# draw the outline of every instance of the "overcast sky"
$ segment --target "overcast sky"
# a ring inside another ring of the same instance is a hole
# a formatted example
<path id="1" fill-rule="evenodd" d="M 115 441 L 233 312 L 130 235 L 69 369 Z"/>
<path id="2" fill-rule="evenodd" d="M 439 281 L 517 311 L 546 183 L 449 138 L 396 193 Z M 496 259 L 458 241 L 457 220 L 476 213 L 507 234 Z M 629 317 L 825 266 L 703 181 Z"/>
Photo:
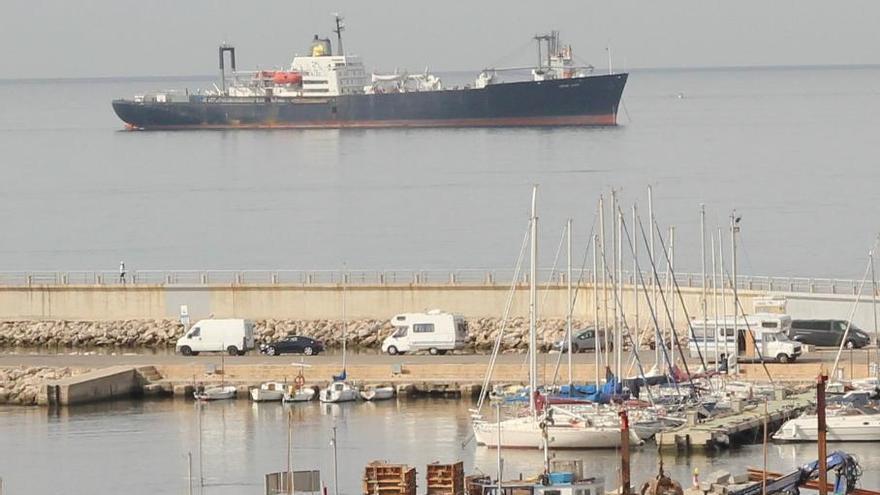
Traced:
<path id="1" fill-rule="evenodd" d="M 313 33 L 330 34 L 331 12 L 340 11 L 347 17 L 346 50 L 362 55 L 368 68 L 381 70 L 430 68 L 437 70 L 475 69 L 533 61 L 534 48 L 528 44 L 531 35 L 552 29 L 561 29 L 564 41 L 573 44 L 577 57 L 598 66 L 607 66 L 605 46 L 611 44 L 615 65 L 629 68 L 723 66 L 841 64 L 880 64 L 880 1 L 860 0 L 834 2 L 814 0 L 629 0 L 529 1 L 521 0 L 441 1 L 335 0 L 320 2 L 297 0 L 265 0 L 238 2 L 215 0 L 1 0 L 0 5 L 0 43 L 3 48 L 0 78 L 171 75 L 212 74 L 216 68 L 216 44 L 225 40 L 237 46 L 240 69 L 287 65 L 295 52 L 303 53 Z"/>

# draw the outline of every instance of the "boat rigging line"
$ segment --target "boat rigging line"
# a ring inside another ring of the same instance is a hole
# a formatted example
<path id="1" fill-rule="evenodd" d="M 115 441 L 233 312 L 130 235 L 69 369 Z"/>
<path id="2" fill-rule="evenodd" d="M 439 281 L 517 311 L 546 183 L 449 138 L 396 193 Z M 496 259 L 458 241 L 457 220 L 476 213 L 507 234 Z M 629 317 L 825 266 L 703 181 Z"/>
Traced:
<path id="1" fill-rule="evenodd" d="M 680 301 L 689 332 L 690 336 L 694 343 L 702 366 L 704 370 L 708 371 L 708 367 L 701 350 L 687 308 L 679 285 L 676 278 L 674 268 L 672 264 L 662 236 L 658 230 L 657 234 L 659 239 L 661 249 L 665 256 L 669 267 L 671 282 L 675 293 Z M 683 362 L 685 354 L 679 346 Z M 706 330 L 704 327 L 704 335 Z M 676 342 L 678 345 L 677 337 Z"/>
<path id="2" fill-rule="evenodd" d="M 636 274 L 638 274 L 639 281 L 646 300 L 651 318 L 659 335 L 660 324 L 654 307 L 648 294 L 647 287 L 644 279 L 644 275 L 641 270 L 636 257 Z M 674 366 L 670 361 L 669 355 L 664 342 L 661 340 L 655 347 L 660 349 L 665 361 L 671 370 Z M 634 253 L 634 242 L 626 225 L 624 225 L 624 231 L 630 251 Z M 680 390 L 675 379 L 671 379 L 672 383 L 675 389 L 676 396 L 680 396 Z M 694 393 L 693 382 L 692 384 L 692 393 Z M 644 230 L 642 227 L 642 233 L 644 236 Z M 652 266 L 654 266 L 653 259 L 652 260 Z M 654 272 L 656 278 L 656 268 Z M 639 226 L 641 222 L 639 218 Z"/>
<path id="3" fill-rule="evenodd" d="M 622 325 L 621 334 L 623 329 L 627 329 L 627 339 L 630 345 L 631 350 L 634 356 L 639 372 L 640 376 L 645 383 L 645 389 L 648 395 L 650 404 L 654 405 L 654 401 L 647 380 L 642 363 L 638 355 L 637 347 L 632 337 L 632 333 L 626 319 L 625 315 L 621 312 L 620 317 Z M 616 301 L 620 304 L 618 292 L 613 290 Z M 621 380 L 621 376 L 617 375 L 618 383 Z M 614 278 L 612 273 L 612 282 L 614 282 Z M 607 264 L 604 269 L 608 269 Z"/>
<path id="4" fill-rule="evenodd" d="M 692 390 L 692 394 L 696 394 L 696 388 L 694 385 L 690 370 L 674 326 L 674 320 L 669 308 L 667 300 L 663 290 L 659 290 L 659 294 L 664 310 L 671 325 L 671 336 L 674 342 L 674 348 L 677 348 L 682 358 L 682 363 L 691 385 Z M 663 250 L 668 264 L 671 262 L 663 241 L 663 237 L 658 228 L 657 234 Z M 653 278 L 659 287 L 660 281 L 655 262 L 651 260 Z M 647 248 L 647 236 L 640 218 L 638 221 L 642 236 Z M 668 358 L 666 360 L 671 372 L 674 365 Z M 659 345 L 664 348 L 665 354 L 665 342 L 661 341 Z M 672 266 L 668 265 L 669 274 L 672 274 Z"/>
<path id="5" fill-rule="evenodd" d="M 850 333 L 852 323 L 851 323 L 861 299 L 862 293 L 868 277 L 869 275 L 873 277 L 873 251 L 876 246 L 876 242 L 869 252 L 869 257 L 867 267 L 857 290 L 856 297 L 849 314 L 846 327 L 836 354 L 832 372 L 836 372 L 844 348 Z"/>
<path id="6" fill-rule="evenodd" d="M 498 356 L 500 354 L 501 344 L 508 320 L 513 298 L 516 291 L 517 285 L 529 238 L 531 220 L 524 236 L 521 247 L 515 266 L 514 272 L 502 315 L 501 325 L 497 336 L 496 337 L 489 365 L 484 379 L 475 413 L 480 413 L 489 389 L 491 379 Z M 471 439 L 466 439 L 464 446 Z"/>

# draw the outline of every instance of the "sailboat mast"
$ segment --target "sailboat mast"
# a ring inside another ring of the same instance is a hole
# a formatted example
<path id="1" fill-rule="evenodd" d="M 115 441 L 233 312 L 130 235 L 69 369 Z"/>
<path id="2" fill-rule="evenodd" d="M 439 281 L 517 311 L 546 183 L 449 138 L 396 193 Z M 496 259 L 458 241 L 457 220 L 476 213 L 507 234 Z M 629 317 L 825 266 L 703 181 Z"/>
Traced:
<path id="1" fill-rule="evenodd" d="M 538 231 L 537 226 L 536 200 L 537 196 L 537 186 L 533 187 L 531 208 L 530 237 L 531 247 L 530 251 L 529 324 L 529 394 L 530 398 L 529 403 L 530 408 L 533 418 L 537 419 L 536 397 L 537 389 L 537 295 L 537 235 Z"/>
<path id="2" fill-rule="evenodd" d="M 344 269 L 342 276 L 342 322 L 343 326 L 342 345 L 342 365 L 343 373 L 345 373 L 346 367 L 347 334 L 347 316 L 346 312 L 347 294 L 347 275 Z"/>
<path id="3" fill-rule="evenodd" d="M 875 340 L 877 344 L 875 365 L 876 369 L 875 374 L 880 378 L 880 330 L 878 330 L 877 296 L 877 282 L 875 273 L 874 252 L 873 247 L 870 252 L 872 287 L 872 306 Z M 870 377 L 870 361 L 868 371 Z M 870 350 L 869 352 L 869 362 L 870 360 Z"/>
<path id="4" fill-rule="evenodd" d="M 722 313 L 724 325 L 724 340 L 723 344 L 725 360 L 729 360 L 730 356 L 730 352 L 727 331 L 727 304 L 726 287 L 724 273 L 724 267 L 723 246 L 724 242 L 722 229 L 719 226 L 718 231 L 718 243 L 719 265 L 718 272 L 721 279 L 721 297 Z M 734 337 L 737 335 L 734 329 Z M 734 328 L 736 327 L 734 318 Z"/>
<path id="5" fill-rule="evenodd" d="M 599 385 L 600 369 L 601 343 L 598 332 L 599 326 L 599 312 L 598 275 L 598 235 L 594 234 L 592 238 L 593 248 L 593 271 L 592 276 L 595 316 L 594 324 L 595 370 L 595 382 L 597 389 Z"/>
<path id="6" fill-rule="evenodd" d="M 623 251 L 622 247 L 623 227 L 623 212 L 618 208 L 616 209 L 618 222 L 617 237 L 617 266 L 618 270 L 616 278 L 617 280 L 617 296 L 619 315 L 619 322 L 616 334 L 615 351 L 616 349 L 616 364 L 617 362 L 616 373 L 617 379 L 620 380 L 622 370 L 623 352 L 622 354 L 623 343 L 622 334 L 624 330 L 624 325 L 625 319 L 624 315 L 623 292 Z"/>
<path id="7" fill-rule="evenodd" d="M 713 235 L 711 239 L 712 279 L 713 303 L 713 308 L 714 324 L 713 326 L 714 358 L 716 369 L 719 365 L 719 357 L 718 326 L 719 314 L 718 297 L 717 274 L 717 265 L 715 243 L 715 236 Z M 704 332 L 709 330 L 704 328 Z"/>
<path id="8" fill-rule="evenodd" d="M 573 385 L 573 373 L 572 366 L 573 362 L 572 358 L 573 350 L 572 344 L 573 336 L 572 320 L 573 316 L 572 283 L 572 220 L 570 217 L 567 222 L 567 278 L 567 325 L 568 347 L 568 361 L 567 365 L 568 371 L 568 383 L 570 391 Z"/>
<path id="9" fill-rule="evenodd" d="M 638 340 L 635 344 L 636 352 L 638 352 L 641 340 L 639 314 L 639 297 L 637 288 L 638 280 L 638 250 L 637 243 L 634 244 L 632 254 L 633 268 L 632 287 L 632 291 L 634 303 L 634 332 Z M 632 228 L 634 228 L 638 219 L 637 205 L 633 203 L 632 210 Z"/>
<path id="10" fill-rule="evenodd" d="M 736 235 L 739 230 L 738 220 L 735 216 L 735 209 L 730 216 L 732 260 L 732 278 L 733 300 L 734 322 L 734 340 L 733 347 L 734 349 L 736 373 L 739 371 L 738 360 L 739 356 L 738 341 L 739 328 L 737 323 L 738 321 L 739 307 L 737 281 L 737 258 Z"/>
<path id="11" fill-rule="evenodd" d="M 608 310 L 607 277 L 607 266 L 605 252 L 605 224 L 604 197 L 600 194 L 599 203 L 599 212 L 600 222 L 599 241 L 602 259 L 602 294 L 603 304 L 602 346 L 604 351 L 604 364 L 607 368 L 609 364 L 608 345 L 609 319 Z"/>
<path id="12" fill-rule="evenodd" d="M 674 284 L 672 280 L 674 276 L 675 248 L 675 226 L 669 226 L 669 236 L 670 240 L 668 269 L 667 273 L 668 285 L 668 292 L 673 292 Z M 670 330 L 669 338 L 671 350 L 671 366 L 675 366 L 675 355 L 676 351 L 675 334 L 675 328 L 676 302 L 675 298 L 672 298 L 671 305 Z M 681 359 L 685 359 L 683 355 Z"/>
<path id="13" fill-rule="evenodd" d="M 707 282 L 706 249 L 705 224 L 705 204 L 700 204 L 700 225 L 701 247 L 701 254 L 702 274 L 701 278 L 702 298 L 702 304 L 701 304 L 703 323 L 703 354 L 708 360 L 707 317 Z"/>
<path id="14" fill-rule="evenodd" d="M 292 457 L 292 422 L 293 413 L 292 409 L 288 409 L 287 440 L 287 456 L 286 463 L 288 480 L 286 488 L 288 494 L 292 494 L 294 492 L 293 487 Z"/>
<path id="15" fill-rule="evenodd" d="M 649 241 L 649 254 L 651 261 L 651 267 L 655 266 L 656 259 L 655 256 L 654 232 L 655 226 L 655 221 L 653 205 L 653 196 L 652 187 L 648 185 L 648 204 L 649 230 L 651 234 Z M 660 327 L 656 325 L 655 332 L 655 365 L 659 367 L 661 360 L 660 354 L 663 343 Z M 657 285 L 653 276 L 651 278 L 651 289 L 652 299 L 651 303 L 653 307 L 657 308 Z"/>
<path id="16" fill-rule="evenodd" d="M 614 372 L 618 377 L 619 367 L 617 356 L 618 341 L 617 337 L 620 331 L 620 312 L 619 301 L 617 296 L 619 283 L 617 266 L 618 262 L 617 251 L 617 226 L 619 219 L 617 212 L 617 200 L 616 191 L 612 190 L 611 197 L 612 195 L 611 214 L 612 219 L 611 228 L 611 282 L 612 280 L 611 289 L 613 296 L 613 303 L 614 317 L 612 339 L 612 345 L 614 348 L 611 353 Z"/>

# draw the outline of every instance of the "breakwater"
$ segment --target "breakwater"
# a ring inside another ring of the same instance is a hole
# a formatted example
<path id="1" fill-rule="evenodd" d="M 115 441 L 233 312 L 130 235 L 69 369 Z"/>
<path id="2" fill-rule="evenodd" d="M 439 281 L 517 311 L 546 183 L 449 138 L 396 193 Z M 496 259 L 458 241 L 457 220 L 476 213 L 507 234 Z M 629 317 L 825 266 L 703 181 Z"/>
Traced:
<path id="1" fill-rule="evenodd" d="M 88 372 L 90 369 L 63 367 L 21 367 L 0 368 L 0 404 L 33 405 L 38 403 L 40 394 L 44 390 L 46 382 L 51 382 Z"/>
<path id="2" fill-rule="evenodd" d="M 184 330 L 183 325 L 173 319 L 139 319 L 104 321 L 37 320 L 3 321 L 0 325 L 0 347 L 59 347 L 81 349 L 102 347 L 139 348 L 172 348 Z M 291 334 L 313 337 L 324 342 L 328 348 L 340 348 L 345 334 L 349 346 L 366 349 L 378 349 L 383 339 L 393 331 L 389 320 L 361 319 L 346 322 L 339 320 L 307 320 L 265 319 L 255 321 L 255 338 L 261 342 L 269 342 Z M 501 318 L 468 318 L 469 335 L 466 348 L 471 351 L 484 351 L 491 348 L 502 326 Z M 527 347 L 528 319 L 520 317 L 508 320 L 501 348 L 506 352 L 522 351 Z M 539 342 L 547 349 L 556 341 L 564 337 L 566 325 L 564 318 L 543 319 L 539 323 Z M 575 329 L 584 327 L 588 322 L 576 320 Z"/>

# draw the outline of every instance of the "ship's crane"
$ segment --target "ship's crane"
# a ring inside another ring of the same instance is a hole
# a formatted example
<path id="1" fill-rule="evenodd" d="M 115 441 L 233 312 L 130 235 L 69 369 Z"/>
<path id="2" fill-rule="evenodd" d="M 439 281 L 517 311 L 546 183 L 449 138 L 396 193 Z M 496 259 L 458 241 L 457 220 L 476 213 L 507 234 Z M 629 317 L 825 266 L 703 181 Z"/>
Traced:
<path id="1" fill-rule="evenodd" d="M 861 468 L 854 457 L 841 451 L 834 451 L 827 456 L 826 460 L 827 470 L 835 472 L 834 495 L 845 495 L 854 491 L 858 480 L 861 475 Z M 819 475 L 819 459 L 803 466 L 792 472 L 772 480 L 768 480 L 766 486 L 766 494 L 798 495 L 800 487 L 810 481 L 817 479 Z M 762 483 L 755 483 L 743 489 L 729 492 L 728 495 L 760 495 L 762 491 Z"/>

